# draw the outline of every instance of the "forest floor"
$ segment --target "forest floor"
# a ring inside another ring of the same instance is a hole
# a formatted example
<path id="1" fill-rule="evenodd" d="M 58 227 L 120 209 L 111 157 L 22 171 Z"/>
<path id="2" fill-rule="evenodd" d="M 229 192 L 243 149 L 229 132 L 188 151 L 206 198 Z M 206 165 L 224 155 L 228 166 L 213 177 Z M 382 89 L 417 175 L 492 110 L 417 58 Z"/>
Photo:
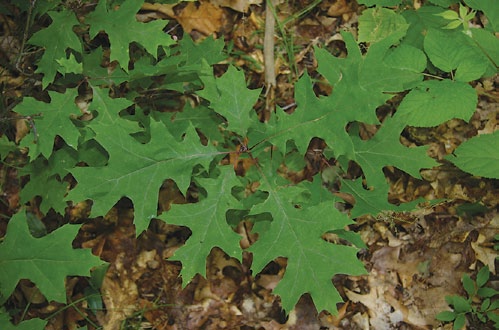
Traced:
<path id="1" fill-rule="evenodd" d="M 149 229 L 136 239 L 133 223 L 133 210 L 128 202 L 119 203 L 105 218 L 86 221 L 73 245 L 92 249 L 94 253 L 111 264 L 101 289 L 106 309 L 95 314 L 85 312 L 84 290 L 89 286 L 84 278 L 68 279 L 68 292 L 75 303 L 68 308 L 61 305 L 34 301 L 27 312 L 30 317 L 51 317 L 47 329 L 75 329 L 84 324 L 94 330 L 92 323 L 110 329 L 125 327 L 131 329 L 366 329 L 452 329 L 452 324 L 443 324 L 435 319 L 436 314 L 449 308 L 444 297 L 450 295 L 466 295 L 461 283 L 463 273 L 474 277 L 480 268 L 488 266 L 491 271 L 491 286 L 499 286 L 494 238 L 499 228 L 499 181 L 482 179 L 464 173 L 449 164 L 437 168 L 422 171 L 423 180 L 417 180 L 395 169 L 386 173 L 392 184 L 389 198 L 393 202 L 409 201 L 418 196 L 443 201 L 411 212 L 381 214 L 377 217 L 360 217 L 350 229 L 359 233 L 368 247 L 358 253 L 370 275 L 362 276 L 337 276 L 332 280 L 345 302 L 338 306 L 338 316 L 317 310 L 309 296 L 304 295 L 288 315 L 281 310 L 279 298 L 271 293 L 285 271 L 285 260 L 276 260 L 257 275 L 250 272 L 251 255 L 245 252 L 242 264 L 214 248 L 208 259 L 207 277 L 196 276 L 184 289 L 179 276 L 181 264 L 167 260 L 189 235 L 188 230 L 153 220 Z M 255 1 L 234 1 L 214 0 L 197 5 L 191 1 L 178 6 L 145 4 L 139 15 L 140 20 L 164 18 L 172 20 L 170 33 L 180 38 L 187 32 L 196 40 L 213 34 L 233 47 L 231 60 L 243 70 L 252 87 L 264 86 L 263 54 L 262 50 L 265 16 L 264 6 Z M 358 14 L 363 10 L 354 1 L 330 0 L 315 2 L 303 0 L 284 2 L 277 5 L 277 20 L 287 22 L 284 26 L 285 35 L 276 33 L 276 63 L 277 81 L 274 96 L 275 103 L 283 107 L 293 103 L 293 82 L 305 71 L 314 71 L 316 63 L 311 50 L 315 44 L 333 45 L 341 53 L 341 29 L 356 32 Z M 434 128 L 407 128 L 401 139 L 407 145 L 427 145 L 433 158 L 441 160 L 461 143 L 473 136 L 497 130 L 499 92 L 487 86 L 497 86 L 499 80 L 495 78 L 475 83 L 475 88 L 489 88 L 491 97 L 481 96 L 475 114 L 470 121 L 452 120 Z M 13 169 L 3 168 L 5 198 L 11 205 L 19 200 L 19 185 Z M 175 190 L 166 183 L 160 194 L 160 203 L 168 204 L 177 197 Z M 469 318 L 469 329 L 492 329 L 491 325 Z M 68 217 L 76 217 L 83 211 L 72 209 Z M 30 283 L 20 283 L 22 291 L 29 291 Z"/>

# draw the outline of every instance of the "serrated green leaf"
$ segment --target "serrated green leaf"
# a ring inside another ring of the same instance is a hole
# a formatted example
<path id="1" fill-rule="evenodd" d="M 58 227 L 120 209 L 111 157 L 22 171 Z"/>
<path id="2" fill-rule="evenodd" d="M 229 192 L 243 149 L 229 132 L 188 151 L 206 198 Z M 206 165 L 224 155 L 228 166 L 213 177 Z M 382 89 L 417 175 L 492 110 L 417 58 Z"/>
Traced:
<path id="1" fill-rule="evenodd" d="M 0 246 L 0 290 L 2 303 L 9 297 L 20 279 L 29 279 L 36 285 L 49 301 L 66 302 L 66 292 L 64 284 L 65 277 L 70 275 L 89 276 L 91 268 L 103 264 L 100 259 L 92 255 L 90 249 L 72 249 L 72 243 L 79 229 L 77 225 L 65 225 L 41 238 L 35 239 L 30 235 L 25 215 L 19 212 L 10 219 L 4 239 Z M 18 245 L 22 243 L 22 250 Z"/>
<path id="2" fill-rule="evenodd" d="M 228 129 L 244 137 L 247 135 L 248 128 L 251 125 L 250 114 L 260 94 L 260 89 L 251 90 L 246 88 L 245 77 L 243 71 L 237 70 L 234 66 L 229 66 L 229 68 L 223 76 L 217 79 L 212 76 L 205 76 L 201 78 L 205 86 L 210 85 L 210 89 L 205 88 L 204 90 L 198 92 L 198 95 L 210 101 L 210 106 L 213 110 L 226 118 L 228 122 Z"/>
<path id="3" fill-rule="evenodd" d="M 423 72 L 426 68 L 427 63 L 426 56 L 423 51 L 410 45 L 402 44 L 397 47 L 391 48 L 387 53 L 384 59 L 384 61 L 388 67 L 399 69 L 402 70 L 406 70 L 419 74 L 414 78 L 420 77 L 419 73 Z"/>
<path id="4" fill-rule="evenodd" d="M 221 174 L 215 179 L 199 179 L 195 181 L 207 191 L 207 198 L 195 204 L 173 205 L 171 209 L 158 218 L 168 223 L 190 227 L 192 233 L 185 245 L 175 252 L 173 259 L 181 261 L 183 266 L 181 272 L 185 286 L 198 273 L 205 277 L 206 269 L 206 259 L 213 247 L 217 246 L 230 256 L 241 260 L 242 251 L 239 244 L 241 237 L 228 226 L 226 218 L 226 212 L 231 209 L 242 209 L 240 202 L 232 196 L 231 191 L 234 186 L 239 186 L 241 182 L 235 177 L 234 169 L 230 166 L 221 167 Z"/>
<path id="5" fill-rule="evenodd" d="M 342 229 L 352 221 L 337 210 L 330 201 L 309 207 L 305 205 L 298 207 L 293 202 L 302 190 L 298 187 L 288 187 L 283 189 L 275 190 L 269 184 L 264 188 L 269 190 L 269 196 L 266 201 L 253 207 L 252 214 L 271 212 L 273 219 L 269 228 L 249 250 L 253 253 L 253 270 L 258 271 L 271 261 L 278 257 L 284 257 L 288 258 L 286 273 L 273 292 L 281 296 L 283 308 L 288 311 L 292 309 L 302 294 L 310 293 L 318 310 L 336 311 L 336 303 L 343 301 L 331 282 L 333 274 L 360 274 L 365 273 L 363 266 L 355 257 L 357 249 L 350 247 L 328 243 L 321 238 L 322 234 L 329 230 Z"/>
<path id="6" fill-rule="evenodd" d="M 56 60 L 66 57 L 66 50 L 69 48 L 81 53 L 82 49 L 80 41 L 74 32 L 73 27 L 80 24 L 72 11 L 64 10 L 60 12 L 51 11 L 47 13 L 53 21 L 50 26 L 37 32 L 28 40 L 30 44 L 36 45 L 44 48 L 44 52 L 42 57 L 38 63 L 37 73 L 41 73 L 44 75 L 42 81 L 42 87 L 45 88 L 49 83 L 53 82 L 56 73 L 60 67 Z"/>
<path id="7" fill-rule="evenodd" d="M 100 0 L 94 11 L 86 17 L 85 22 L 90 25 L 90 37 L 94 38 L 99 32 L 104 31 L 109 37 L 111 53 L 110 57 L 111 61 L 117 60 L 124 71 L 128 71 L 129 53 L 129 43 L 136 42 L 143 46 L 152 55 L 156 58 L 158 46 L 168 46 L 174 43 L 170 36 L 162 31 L 167 22 L 158 20 L 147 23 L 141 23 L 137 21 L 135 16 L 141 7 L 144 1 L 126 0 L 117 10 L 108 10 L 106 0 Z"/>
<path id="8" fill-rule="evenodd" d="M 436 315 L 436 319 L 440 321 L 447 322 L 453 321 L 456 317 L 456 315 L 454 312 L 450 311 L 444 311 L 442 312 L 441 312 Z"/>
<path id="9" fill-rule="evenodd" d="M 450 161 L 463 170 L 474 175 L 490 178 L 499 179 L 499 172 L 496 165 L 499 163 L 499 131 L 493 132 L 495 133 L 479 135 L 464 142 L 454 151 L 453 155 L 449 155 L 445 158 Z"/>
<path id="10" fill-rule="evenodd" d="M 424 49 L 430 60 L 434 65 L 443 71 L 450 72 L 456 69 L 456 74 L 455 79 L 459 81 L 468 82 L 479 78 L 486 72 L 489 60 L 483 53 L 472 41 L 470 37 L 459 31 L 446 31 L 434 29 L 429 29 L 424 40 Z"/>
<path id="11" fill-rule="evenodd" d="M 492 33 L 483 29 L 470 29 L 472 39 L 477 43 L 480 49 L 485 55 L 489 59 L 488 62 L 489 64 L 486 71 L 485 76 L 492 76 L 498 73 L 499 57 L 499 39 Z"/>
<path id="12" fill-rule="evenodd" d="M 427 127 L 436 126 L 448 120 L 455 118 L 460 118 L 468 122 L 474 112 L 477 102 L 477 96 L 475 90 L 469 85 L 465 83 L 448 80 L 440 80 L 442 81 L 431 80 L 425 81 L 407 94 L 401 103 L 397 111 L 397 116 L 404 117 L 407 125 L 422 127 Z"/>
<path id="13" fill-rule="evenodd" d="M 474 281 L 471 279 L 469 275 L 465 274 L 462 278 L 462 283 L 465 290 L 470 298 L 474 296 L 476 292 L 476 289 Z"/>
<path id="14" fill-rule="evenodd" d="M 415 47 L 419 49 L 423 49 L 423 43 L 428 29 L 432 28 L 439 29 L 448 23 L 448 21 L 437 15 L 442 13 L 442 9 L 435 6 L 423 6 L 416 10 L 404 10 L 401 14 L 406 20 L 406 22 L 410 24 L 405 37 L 402 42 L 403 44 L 407 44 Z"/>
<path id="15" fill-rule="evenodd" d="M 359 17 L 358 38 L 358 42 L 377 42 L 396 32 L 402 31 L 404 34 L 409 25 L 402 16 L 389 9 L 380 7 L 365 9 Z"/>
<path id="16" fill-rule="evenodd" d="M 51 91 L 48 92 L 51 100 L 50 103 L 42 102 L 30 97 L 23 99 L 22 103 L 18 104 L 14 109 L 15 112 L 24 116 L 32 116 L 39 113 L 41 115 L 33 117 L 35 127 L 38 137 L 35 144 L 29 135 L 22 139 L 21 146 L 29 148 L 29 155 L 31 159 L 35 159 L 41 154 L 47 159 L 51 156 L 55 137 L 59 136 L 63 138 L 67 145 L 71 147 L 76 148 L 78 144 L 79 131 L 70 119 L 81 112 L 75 104 L 75 99 L 78 94 L 77 89 L 67 89 L 64 94 Z"/>

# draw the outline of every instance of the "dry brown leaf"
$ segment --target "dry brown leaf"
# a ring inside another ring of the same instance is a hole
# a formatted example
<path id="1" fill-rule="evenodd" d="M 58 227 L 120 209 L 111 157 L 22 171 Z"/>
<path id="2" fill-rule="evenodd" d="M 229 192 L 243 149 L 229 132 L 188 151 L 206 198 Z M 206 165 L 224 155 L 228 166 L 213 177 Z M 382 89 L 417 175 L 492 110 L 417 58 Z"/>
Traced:
<path id="1" fill-rule="evenodd" d="M 198 4 L 194 2 L 189 2 L 175 18 L 183 28 L 185 32 L 190 33 L 194 30 L 206 36 L 211 35 L 221 30 L 224 23 L 224 10 L 221 8 L 208 2 L 203 1 Z"/>
<path id="2" fill-rule="evenodd" d="M 489 246 L 485 243 L 494 241 L 494 237 L 499 231 L 499 215 L 495 214 L 489 225 L 483 228 L 482 233 L 480 233 L 478 237 L 476 242 L 471 242 L 471 246 L 475 252 L 476 258 L 489 267 L 490 271 L 495 274 L 497 274 L 497 271 L 495 267 L 497 254 L 493 249 L 492 244 L 488 244 Z"/>

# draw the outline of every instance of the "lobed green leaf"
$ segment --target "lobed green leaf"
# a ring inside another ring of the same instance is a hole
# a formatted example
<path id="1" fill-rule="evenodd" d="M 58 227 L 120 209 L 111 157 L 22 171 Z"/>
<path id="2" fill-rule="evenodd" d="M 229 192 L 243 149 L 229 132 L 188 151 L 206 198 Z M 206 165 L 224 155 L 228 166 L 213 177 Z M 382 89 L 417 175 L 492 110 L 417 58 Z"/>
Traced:
<path id="1" fill-rule="evenodd" d="M 89 276 L 91 268 L 102 264 L 99 258 L 92 255 L 90 249 L 72 249 L 72 242 L 79 229 L 77 225 L 65 225 L 41 238 L 34 238 L 30 235 L 25 216 L 22 211 L 13 216 L 8 223 L 7 232 L 0 246 L 0 294 L 3 303 L 11 294 L 20 279 L 29 279 L 36 285 L 49 301 L 66 302 L 65 277 L 70 275 L 81 276 Z"/>

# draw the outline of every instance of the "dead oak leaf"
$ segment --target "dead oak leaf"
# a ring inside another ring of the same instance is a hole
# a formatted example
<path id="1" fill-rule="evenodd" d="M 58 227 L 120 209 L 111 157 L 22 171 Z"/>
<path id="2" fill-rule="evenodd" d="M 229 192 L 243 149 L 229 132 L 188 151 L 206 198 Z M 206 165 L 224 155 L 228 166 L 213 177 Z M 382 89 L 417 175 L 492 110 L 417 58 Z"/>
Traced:
<path id="1" fill-rule="evenodd" d="M 223 9 L 208 2 L 201 2 L 198 4 L 190 1 L 187 5 L 175 18 L 183 28 L 185 32 L 190 33 L 194 30 L 204 35 L 211 35 L 221 30 L 223 23 L 224 11 Z"/>

